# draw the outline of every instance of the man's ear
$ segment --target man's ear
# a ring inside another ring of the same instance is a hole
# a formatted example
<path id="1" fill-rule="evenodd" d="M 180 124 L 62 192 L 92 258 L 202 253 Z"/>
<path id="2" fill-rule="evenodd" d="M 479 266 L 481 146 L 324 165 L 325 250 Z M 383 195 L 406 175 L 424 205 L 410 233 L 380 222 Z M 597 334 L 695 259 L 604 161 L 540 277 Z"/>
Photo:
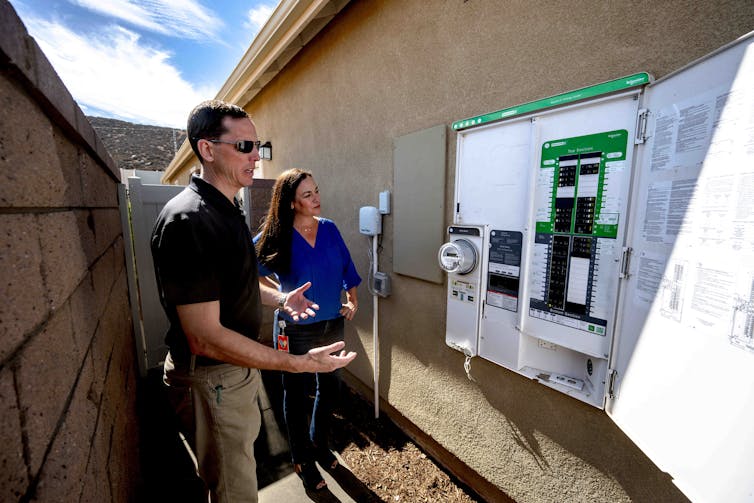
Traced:
<path id="1" fill-rule="evenodd" d="M 204 139 L 200 139 L 197 143 L 198 150 L 202 157 L 206 161 L 214 161 L 213 148 L 212 143 Z"/>

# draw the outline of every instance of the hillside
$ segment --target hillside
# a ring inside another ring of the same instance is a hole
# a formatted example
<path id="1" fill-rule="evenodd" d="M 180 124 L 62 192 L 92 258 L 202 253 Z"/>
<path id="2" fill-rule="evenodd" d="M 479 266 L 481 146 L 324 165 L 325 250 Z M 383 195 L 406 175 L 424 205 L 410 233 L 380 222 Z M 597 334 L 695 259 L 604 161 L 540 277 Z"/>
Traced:
<path id="1" fill-rule="evenodd" d="M 135 124 L 119 120 L 89 116 L 88 119 L 119 168 L 126 169 L 155 170 L 165 170 L 186 137 L 186 132 L 182 130 L 156 126 Z"/>

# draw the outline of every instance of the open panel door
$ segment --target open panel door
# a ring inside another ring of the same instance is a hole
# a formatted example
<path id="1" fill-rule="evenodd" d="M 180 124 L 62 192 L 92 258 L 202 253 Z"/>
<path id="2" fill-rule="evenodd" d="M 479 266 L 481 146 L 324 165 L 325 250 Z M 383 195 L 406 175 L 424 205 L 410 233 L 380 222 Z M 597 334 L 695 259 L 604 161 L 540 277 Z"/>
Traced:
<path id="1" fill-rule="evenodd" d="M 611 417 L 663 471 L 669 472 L 680 489 L 693 501 L 716 502 L 754 501 L 754 38 L 751 34 L 647 87 L 643 106 L 648 110 L 646 143 L 638 148 L 631 210 L 633 217 L 627 242 L 632 249 L 629 278 L 623 283 L 617 323 L 618 338 L 613 349 L 611 367 L 617 371 L 613 396 L 606 405 Z"/>

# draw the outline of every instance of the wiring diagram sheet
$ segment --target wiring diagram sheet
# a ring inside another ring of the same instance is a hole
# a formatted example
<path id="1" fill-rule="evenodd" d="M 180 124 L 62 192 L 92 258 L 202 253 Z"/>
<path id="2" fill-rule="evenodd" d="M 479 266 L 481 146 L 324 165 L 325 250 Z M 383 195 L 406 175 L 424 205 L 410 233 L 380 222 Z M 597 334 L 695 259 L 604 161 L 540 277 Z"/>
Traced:
<path id="1" fill-rule="evenodd" d="M 615 396 L 606 409 L 616 423 L 625 431 L 692 501 L 749 501 L 754 490 L 750 467 L 754 462 L 754 438 L 750 425 L 754 409 L 754 170 L 754 36 L 728 46 L 648 86 L 643 104 L 647 130 L 640 135 L 631 206 L 633 219 L 629 233 L 630 265 L 621 298 L 618 342 L 613 359 L 617 383 Z"/>
<path id="2" fill-rule="evenodd" d="M 639 205 L 640 247 L 637 256 L 637 284 L 632 301 L 683 327 L 701 331 L 744 350 L 754 352 L 754 90 L 754 78 L 750 72 L 733 86 L 719 87 L 653 112 L 654 131 L 648 145 L 650 152 L 648 169 L 651 177 Z"/>

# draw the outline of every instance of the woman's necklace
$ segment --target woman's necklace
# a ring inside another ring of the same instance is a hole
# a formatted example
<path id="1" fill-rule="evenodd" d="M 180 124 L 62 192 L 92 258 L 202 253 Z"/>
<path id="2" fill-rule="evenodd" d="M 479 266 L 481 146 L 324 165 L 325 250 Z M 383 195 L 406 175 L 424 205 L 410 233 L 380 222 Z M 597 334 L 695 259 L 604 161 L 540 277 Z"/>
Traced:
<path id="1" fill-rule="evenodd" d="M 296 226 L 298 230 L 299 229 L 301 233 L 309 233 L 313 231 L 317 223 L 316 220 L 310 225 L 306 225 Z"/>

